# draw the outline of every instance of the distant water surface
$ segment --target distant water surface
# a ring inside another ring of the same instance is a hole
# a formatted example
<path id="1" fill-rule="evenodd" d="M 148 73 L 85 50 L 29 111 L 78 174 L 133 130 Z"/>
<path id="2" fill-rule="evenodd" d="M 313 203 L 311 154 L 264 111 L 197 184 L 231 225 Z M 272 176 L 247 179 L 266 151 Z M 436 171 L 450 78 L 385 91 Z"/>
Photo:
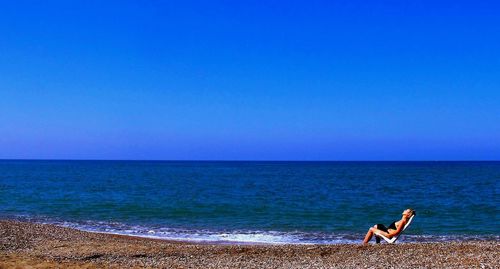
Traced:
<path id="1" fill-rule="evenodd" d="M 0 164 L 0 217 L 57 224 L 86 230 L 172 239 L 229 242 L 292 243 L 359 243 L 368 228 L 377 223 L 389 224 L 400 217 L 404 208 L 411 207 L 418 211 L 415 220 L 399 241 L 500 240 L 499 210 L 500 162 L 204 162 L 172 161 L 30 161 L 2 160 Z"/>

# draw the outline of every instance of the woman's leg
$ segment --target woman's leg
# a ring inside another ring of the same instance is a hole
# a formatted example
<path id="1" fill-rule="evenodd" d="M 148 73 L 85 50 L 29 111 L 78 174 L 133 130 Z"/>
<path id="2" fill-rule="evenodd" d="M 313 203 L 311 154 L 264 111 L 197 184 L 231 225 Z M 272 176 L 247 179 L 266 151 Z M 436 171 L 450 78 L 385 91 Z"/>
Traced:
<path id="1" fill-rule="evenodd" d="M 374 232 L 377 228 L 377 225 L 375 225 L 369 229 L 363 241 L 363 244 L 367 244 L 371 239 L 373 236 Z"/>
<path id="2" fill-rule="evenodd" d="M 375 231 L 379 230 L 382 231 L 387 232 L 388 230 L 386 226 L 382 224 L 377 224 L 372 227 L 371 227 L 367 233 L 363 242 L 365 244 L 367 244 L 373 236 Z M 381 240 L 380 237 L 376 236 L 376 243 L 380 243 Z"/>

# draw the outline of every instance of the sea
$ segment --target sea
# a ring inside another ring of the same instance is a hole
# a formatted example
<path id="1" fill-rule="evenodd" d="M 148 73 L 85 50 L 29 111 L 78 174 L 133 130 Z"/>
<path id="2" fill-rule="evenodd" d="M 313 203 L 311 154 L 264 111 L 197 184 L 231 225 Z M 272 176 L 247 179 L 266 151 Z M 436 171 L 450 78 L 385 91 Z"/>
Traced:
<path id="1" fill-rule="evenodd" d="M 380 223 L 387 225 L 401 218 L 401 213 L 407 208 L 413 208 L 417 214 L 411 225 L 397 242 L 422 242 L 488 240 L 500 240 L 500 223 L 499 218 L 500 162 L 345 162 L 231 161 L 120 161 L 0 160 L 0 218 L 53 224 L 89 231 L 174 240 L 228 244 L 325 244 L 360 243 L 370 226 Z"/>

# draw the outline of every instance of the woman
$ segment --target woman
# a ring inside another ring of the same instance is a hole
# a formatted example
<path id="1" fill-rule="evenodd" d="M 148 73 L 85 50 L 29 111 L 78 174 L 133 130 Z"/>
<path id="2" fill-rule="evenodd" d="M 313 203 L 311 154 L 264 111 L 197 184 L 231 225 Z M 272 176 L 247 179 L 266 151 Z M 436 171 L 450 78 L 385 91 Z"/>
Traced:
<path id="1" fill-rule="evenodd" d="M 389 227 L 385 227 L 383 224 L 379 224 L 375 225 L 369 229 L 362 244 L 366 244 L 370 241 L 374 234 L 376 232 L 383 235 L 388 238 L 392 238 L 400 233 L 408 222 L 409 219 L 417 213 L 412 209 L 410 208 L 403 211 L 401 220 L 393 222 Z M 380 243 L 380 238 L 376 236 L 376 243 Z"/>

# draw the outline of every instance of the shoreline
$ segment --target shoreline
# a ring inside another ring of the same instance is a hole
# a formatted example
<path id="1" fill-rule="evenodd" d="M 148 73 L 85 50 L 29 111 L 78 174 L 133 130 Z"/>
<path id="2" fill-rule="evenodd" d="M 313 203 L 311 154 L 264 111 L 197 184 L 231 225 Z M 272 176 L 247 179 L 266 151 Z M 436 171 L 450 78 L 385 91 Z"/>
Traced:
<path id="1" fill-rule="evenodd" d="M 143 226 L 138 228 L 134 226 L 117 228 L 111 227 L 109 231 L 107 226 L 99 227 L 100 223 L 94 223 L 94 227 L 90 224 L 81 224 L 77 222 L 57 221 L 41 218 L 33 218 L 22 216 L 18 216 L 0 215 L 0 221 L 12 221 L 52 225 L 60 227 L 73 229 L 86 232 L 136 237 L 197 244 L 238 245 L 335 245 L 339 244 L 356 245 L 364 239 L 365 233 L 340 233 L 328 238 L 322 236 L 328 233 L 320 232 L 314 232 L 292 233 L 285 231 L 240 230 L 236 232 L 222 230 L 220 231 L 214 230 L 207 232 L 209 230 L 184 230 L 180 232 L 176 231 L 176 228 L 168 229 L 167 235 L 162 235 L 163 230 L 155 230 L 158 228 Z M 398 243 L 437 243 L 483 241 L 500 241 L 500 235 L 486 234 L 459 234 L 439 235 L 435 234 L 417 235 L 405 233 L 398 241 Z M 305 237 L 312 236 L 318 236 L 313 239 Z"/>
<path id="2" fill-rule="evenodd" d="M 500 241 L 481 241 L 434 243 L 403 243 L 392 245 L 386 244 L 365 246 L 350 244 L 315 245 L 291 244 L 216 244 L 209 242 L 197 242 L 170 240 L 84 231 L 53 225 L 0 219 L 0 268 L 20 267 L 48 268 L 59 266 L 70 268 L 128 268 L 133 267 L 144 268 L 302 268 L 384 268 L 388 267 L 409 268 L 422 267 L 487 268 L 499 268 Z"/>

